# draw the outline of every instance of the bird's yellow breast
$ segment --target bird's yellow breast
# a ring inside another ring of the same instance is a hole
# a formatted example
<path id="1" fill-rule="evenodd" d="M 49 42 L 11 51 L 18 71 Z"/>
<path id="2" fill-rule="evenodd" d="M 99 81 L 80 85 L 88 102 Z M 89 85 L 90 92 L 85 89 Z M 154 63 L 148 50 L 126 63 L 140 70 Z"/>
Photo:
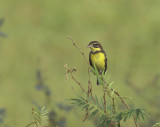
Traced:
<path id="1" fill-rule="evenodd" d="M 91 54 L 91 60 L 93 64 L 95 64 L 98 70 L 104 70 L 105 68 L 105 57 L 104 53 L 100 52 L 99 53 Z"/>

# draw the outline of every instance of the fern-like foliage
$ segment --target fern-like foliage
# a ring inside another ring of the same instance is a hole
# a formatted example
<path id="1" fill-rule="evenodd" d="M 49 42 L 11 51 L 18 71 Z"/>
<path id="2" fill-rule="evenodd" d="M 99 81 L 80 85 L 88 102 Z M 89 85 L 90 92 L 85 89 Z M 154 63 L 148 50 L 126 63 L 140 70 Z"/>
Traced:
<path id="1" fill-rule="evenodd" d="M 137 121 L 140 120 L 144 121 L 145 118 L 149 118 L 149 116 L 145 111 L 144 109 L 138 108 L 134 109 L 130 109 L 121 96 L 112 88 L 110 87 L 112 86 L 114 82 L 108 83 L 106 83 L 105 79 L 104 78 L 104 71 L 101 76 L 96 68 L 96 66 L 93 67 L 95 68 L 91 67 L 90 68 L 94 74 L 95 74 L 98 79 L 100 84 L 103 88 L 104 89 L 103 93 L 104 93 L 103 97 L 99 98 L 95 95 L 94 97 L 91 92 L 85 92 L 86 96 L 85 98 L 81 96 L 78 95 L 78 96 L 79 97 L 70 99 L 72 105 L 73 105 L 79 108 L 77 109 L 85 110 L 86 114 L 85 120 L 87 119 L 91 119 L 95 117 L 98 119 L 98 125 L 108 127 L 111 125 L 115 126 L 113 127 L 118 127 L 120 126 L 120 122 L 122 121 L 126 122 L 127 119 L 132 118 L 133 118 L 136 125 L 136 127 L 137 127 Z M 127 110 L 117 110 L 117 108 L 115 105 L 114 99 L 115 99 L 114 95 L 116 95 L 122 102 L 125 105 L 126 109 Z M 106 93 L 108 94 L 108 98 L 106 102 Z M 107 82 L 109 82 L 110 75 L 107 80 Z"/>
<path id="2" fill-rule="evenodd" d="M 144 119 L 149 117 L 149 116 L 145 111 L 145 110 L 140 108 L 134 109 L 126 110 L 119 112 L 117 112 L 115 113 L 113 108 L 111 104 L 109 103 L 106 104 L 106 108 L 105 110 L 104 103 L 104 102 L 102 98 L 100 100 L 95 94 L 95 101 L 91 96 L 84 98 L 81 96 L 76 97 L 78 98 L 74 98 L 70 99 L 72 105 L 77 107 L 82 109 L 83 110 L 87 111 L 88 115 L 88 119 L 91 119 L 97 116 L 98 120 L 98 125 L 104 126 L 107 127 L 114 121 L 117 125 L 118 127 L 118 123 L 123 120 L 124 122 L 128 119 L 135 116 L 135 118 L 136 122 L 141 119 L 143 122 L 144 120 Z"/>
<path id="3" fill-rule="evenodd" d="M 43 107 L 40 109 L 38 109 L 34 104 L 32 108 L 32 112 L 34 119 L 34 121 L 29 123 L 29 124 L 26 125 L 26 127 L 28 127 L 34 124 L 35 125 L 37 126 L 35 127 L 39 127 L 39 126 L 43 127 L 47 127 L 48 125 L 48 109 L 47 109 L 44 107 Z"/>
<path id="4" fill-rule="evenodd" d="M 104 85 L 104 71 L 103 69 L 102 75 L 100 75 L 97 69 L 95 64 L 93 64 L 94 68 L 91 66 L 89 66 L 92 71 L 96 76 L 98 79 L 100 85 Z"/>
<path id="5" fill-rule="evenodd" d="M 152 126 L 153 127 L 160 127 L 160 123 L 157 123 Z"/>
<path id="6" fill-rule="evenodd" d="M 32 109 L 32 113 L 36 122 L 40 125 L 43 126 L 48 126 L 48 116 L 47 113 L 48 115 L 48 111 L 49 110 L 45 109 L 45 107 L 42 107 L 40 110 L 34 105 Z"/>

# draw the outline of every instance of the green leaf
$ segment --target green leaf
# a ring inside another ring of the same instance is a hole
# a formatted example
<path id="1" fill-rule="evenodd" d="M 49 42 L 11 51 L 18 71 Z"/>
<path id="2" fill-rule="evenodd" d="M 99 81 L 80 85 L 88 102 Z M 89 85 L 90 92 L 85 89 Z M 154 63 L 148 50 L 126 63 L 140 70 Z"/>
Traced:
<path id="1" fill-rule="evenodd" d="M 110 96 L 111 94 L 111 98 L 112 97 L 114 93 L 114 88 L 111 92 Z"/>
<path id="2" fill-rule="evenodd" d="M 78 102 L 83 102 L 79 99 L 73 98 L 69 100 L 73 101 Z"/>
<path id="3" fill-rule="evenodd" d="M 33 114 L 35 119 L 39 121 L 40 121 L 40 114 Z"/>
<path id="4" fill-rule="evenodd" d="M 73 105 L 78 106 L 83 106 L 81 105 L 85 104 L 82 100 L 73 98 L 69 100 L 74 101 L 70 103 Z"/>
<path id="5" fill-rule="evenodd" d="M 85 102 L 83 102 L 75 104 L 78 106 L 82 106 L 86 104 Z"/>
<path id="6" fill-rule="evenodd" d="M 101 99 L 101 103 L 103 111 L 104 109 L 104 103 L 102 97 Z"/>
<path id="7" fill-rule="evenodd" d="M 109 127 L 109 126 L 111 122 L 111 120 L 107 120 L 105 126 L 105 127 Z"/>
<path id="8" fill-rule="evenodd" d="M 44 111 L 45 107 L 46 106 L 43 106 L 40 111 L 42 111 L 40 112 Z"/>
<path id="9" fill-rule="evenodd" d="M 92 106 L 87 110 L 90 111 L 95 108 L 94 107 L 94 106 Z"/>
<path id="10" fill-rule="evenodd" d="M 33 104 L 34 112 L 37 112 L 38 114 L 39 110 L 35 105 L 34 105 Z"/>
<path id="11" fill-rule="evenodd" d="M 98 77 L 99 84 L 103 86 L 104 86 L 104 81 L 103 77 Z"/>
<path id="12" fill-rule="evenodd" d="M 94 64 L 94 68 L 90 66 L 90 68 L 94 74 L 97 76 L 100 74 L 98 73 L 97 68 L 95 67 L 95 64 Z M 96 68 L 96 69 L 95 69 Z"/>
<path id="13" fill-rule="evenodd" d="M 43 115 L 45 115 L 49 113 L 49 111 L 47 110 L 43 112 L 40 113 Z"/>
<path id="14" fill-rule="evenodd" d="M 89 104 L 87 104 L 83 106 L 81 110 L 87 109 L 89 106 Z"/>
<path id="15" fill-rule="evenodd" d="M 123 117 L 122 118 L 123 112 L 120 112 L 115 118 L 117 122 L 120 122 L 121 121 Z"/>
<path id="16" fill-rule="evenodd" d="M 95 94 L 96 105 L 100 108 L 100 104 L 99 103 L 98 98 Z"/>
<path id="17" fill-rule="evenodd" d="M 144 121 L 144 115 L 140 109 L 140 113 L 143 123 Z"/>
<path id="18" fill-rule="evenodd" d="M 136 109 L 135 112 L 135 117 L 136 123 L 139 118 L 140 110 L 141 109 Z"/>
<path id="19" fill-rule="evenodd" d="M 111 88 L 114 83 L 114 81 L 113 81 L 109 84 L 108 88 Z"/>
<path id="20" fill-rule="evenodd" d="M 134 112 L 132 108 L 129 112 L 128 118 L 129 116 L 129 118 L 134 114 L 132 113 Z"/>
<path id="21" fill-rule="evenodd" d="M 96 66 L 94 62 L 93 66 L 94 64 L 94 68 L 97 73 L 98 71 Z M 98 73 L 98 74 L 99 74 L 100 73 Z"/>
<path id="22" fill-rule="evenodd" d="M 89 96 L 89 102 L 93 102 L 91 103 L 95 104 L 95 102 L 92 97 L 93 96 Z"/>
<path id="23" fill-rule="evenodd" d="M 101 114 L 98 120 L 98 125 L 100 125 L 101 124 L 102 126 L 102 121 L 105 116 L 106 115 Z"/>
<path id="24" fill-rule="evenodd" d="M 78 96 L 81 100 L 86 101 L 83 97 L 78 95 Z"/>
<path id="25" fill-rule="evenodd" d="M 153 127 L 160 127 L 160 123 L 157 123 L 152 126 Z"/>
<path id="26" fill-rule="evenodd" d="M 141 110 L 145 118 L 149 118 L 150 117 L 144 110 L 143 108 L 142 110 Z"/>
<path id="27" fill-rule="evenodd" d="M 102 76 L 103 78 L 105 74 L 105 70 L 103 70 L 102 72 Z"/>
<path id="28" fill-rule="evenodd" d="M 98 113 L 99 109 L 94 110 L 91 114 L 90 113 L 89 119 L 91 119 Z"/>
<path id="29" fill-rule="evenodd" d="M 125 123 L 128 117 L 127 114 L 124 118 L 124 121 Z"/>
<path id="30" fill-rule="evenodd" d="M 107 82 L 109 82 L 111 75 L 109 75 L 107 79 Z"/>
<path id="31" fill-rule="evenodd" d="M 40 124 L 41 125 L 43 126 L 46 125 L 44 126 L 48 125 L 48 117 L 47 113 L 48 115 L 48 111 L 44 106 L 39 110 L 34 104 L 33 106 L 33 110 L 32 110 L 34 118 L 36 119 L 34 120 Z"/>

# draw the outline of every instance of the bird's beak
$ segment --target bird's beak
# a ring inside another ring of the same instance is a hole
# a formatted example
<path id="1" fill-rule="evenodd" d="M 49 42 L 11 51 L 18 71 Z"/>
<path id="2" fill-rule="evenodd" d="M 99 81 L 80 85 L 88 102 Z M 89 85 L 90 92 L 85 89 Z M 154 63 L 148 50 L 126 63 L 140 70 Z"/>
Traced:
<path id="1" fill-rule="evenodd" d="M 91 45 L 86 46 L 89 48 L 90 48 L 93 46 Z"/>

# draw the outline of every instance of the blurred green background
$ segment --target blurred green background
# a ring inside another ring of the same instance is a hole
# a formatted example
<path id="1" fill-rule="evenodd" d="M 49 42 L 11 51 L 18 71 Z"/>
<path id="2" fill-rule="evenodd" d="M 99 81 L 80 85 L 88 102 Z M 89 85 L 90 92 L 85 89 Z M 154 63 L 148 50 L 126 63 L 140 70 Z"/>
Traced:
<path id="1" fill-rule="evenodd" d="M 32 104 L 36 103 L 41 106 L 46 105 L 52 113 L 53 121 L 61 127 L 91 127 L 95 126 L 92 121 L 82 122 L 85 113 L 68 109 L 65 99 L 70 98 L 75 96 L 71 86 L 79 93 L 82 94 L 79 87 L 70 79 L 66 81 L 64 64 L 68 64 L 69 67 L 77 67 L 77 71 L 76 76 L 85 88 L 87 88 L 87 66 L 81 55 L 73 46 L 70 40 L 66 39 L 68 35 L 71 35 L 81 49 L 88 55 L 89 51 L 86 47 L 90 41 L 96 40 L 102 43 L 108 58 L 108 68 L 106 77 L 111 74 L 111 80 L 115 81 L 113 87 L 123 96 L 128 96 L 134 99 L 127 101 L 131 106 L 145 108 L 151 117 L 143 123 L 139 123 L 141 127 L 150 127 L 160 119 L 160 32 L 160 0 L 119 0 L 112 1 L 106 0 L 19 0 L 0 0 L 0 18 L 6 19 L 0 30 L 8 35 L 7 37 L 0 37 L 0 122 L 0 126 L 17 127 L 23 127 L 33 119 L 31 112 Z M 93 92 L 99 95 L 102 95 L 102 89 L 96 86 L 96 79 L 92 74 Z M 41 90 L 41 86 L 37 86 L 38 82 L 47 85 L 48 94 Z M 122 124 L 125 127 L 135 127 L 132 119 Z M 40 78 L 43 82 L 39 82 Z"/>

